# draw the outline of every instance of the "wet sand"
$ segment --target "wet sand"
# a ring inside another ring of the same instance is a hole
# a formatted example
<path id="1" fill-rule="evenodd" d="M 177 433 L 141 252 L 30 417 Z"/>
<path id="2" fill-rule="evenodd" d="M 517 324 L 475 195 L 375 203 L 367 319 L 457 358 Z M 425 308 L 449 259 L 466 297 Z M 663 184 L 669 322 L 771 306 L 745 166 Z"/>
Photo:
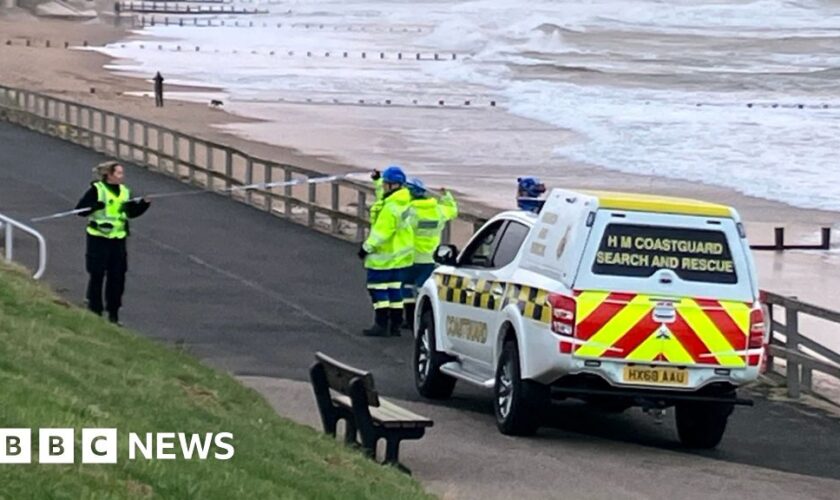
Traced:
<path id="1" fill-rule="evenodd" d="M 730 189 L 685 181 L 626 174 L 588 165 L 572 163 L 551 154 L 558 142 L 582 140 L 574 134 L 542 123 L 509 115 L 499 108 L 447 109 L 403 107 L 276 103 L 268 104 L 228 103 L 225 110 L 247 112 L 271 122 L 271 127 L 254 127 L 255 120 L 208 107 L 204 102 L 214 89 L 167 86 L 167 106 L 155 109 L 152 97 L 144 97 L 152 88 L 151 80 L 115 75 L 104 68 L 110 58 L 90 50 L 64 50 L 63 41 L 79 47 L 85 39 L 93 46 L 115 41 L 127 36 L 125 31 L 101 21 L 86 23 L 39 19 L 24 15 L 0 18 L 0 83 L 59 96 L 142 119 L 278 161 L 329 173 L 355 171 L 398 163 L 423 176 L 429 185 L 453 187 L 470 208 L 487 215 L 512 206 L 515 173 L 527 170 L 516 150 L 527 151 L 527 158 L 544 158 L 539 170 L 556 172 L 543 178 L 548 185 L 630 191 L 692 197 L 735 206 L 745 220 L 752 243 L 772 243 L 774 225 L 787 227 L 789 241 L 813 241 L 821 226 L 840 225 L 840 213 L 800 209 L 776 202 L 742 195 Z M 840 290 L 840 256 L 819 252 L 755 252 L 762 287 L 829 307 L 836 307 L 835 298 Z M 477 189 L 471 180 L 478 177 L 490 188 Z M 507 141 L 501 157 L 494 146 L 501 140 Z M 200 102 L 175 101 L 179 94 Z M 51 48 L 44 48 L 45 40 L 51 40 Z M 30 38 L 31 48 L 22 42 Z"/>

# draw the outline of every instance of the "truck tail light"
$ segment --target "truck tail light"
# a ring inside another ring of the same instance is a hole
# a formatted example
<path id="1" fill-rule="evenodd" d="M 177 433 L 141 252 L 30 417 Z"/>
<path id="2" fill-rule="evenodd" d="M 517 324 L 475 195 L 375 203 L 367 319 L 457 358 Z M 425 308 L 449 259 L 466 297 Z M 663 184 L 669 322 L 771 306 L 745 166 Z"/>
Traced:
<path id="1" fill-rule="evenodd" d="M 750 349 L 762 348 L 764 345 L 765 331 L 766 329 L 764 313 L 761 308 L 756 308 L 751 311 L 750 316 L 750 325 L 748 347 Z"/>
<path id="2" fill-rule="evenodd" d="M 551 330 L 557 334 L 570 337 L 574 336 L 576 321 L 576 301 L 574 298 L 559 294 L 551 293 L 548 297 L 548 301 L 551 307 L 552 312 L 551 317 Z"/>

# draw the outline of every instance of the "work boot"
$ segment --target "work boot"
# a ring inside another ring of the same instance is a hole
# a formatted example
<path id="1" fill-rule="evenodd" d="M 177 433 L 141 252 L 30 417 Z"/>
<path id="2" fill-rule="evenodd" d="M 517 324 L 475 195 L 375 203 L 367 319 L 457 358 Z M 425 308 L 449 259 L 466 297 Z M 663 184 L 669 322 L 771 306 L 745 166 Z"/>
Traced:
<path id="1" fill-rule="evenodd" d="M 364 330 L 362 335 L 373 337 L 386 337 L 389 335 L 388 326 L 389 313 L 388 309 L 383 308 L 375 310 L 375 316 L 374 325 Z"/>
<path id="2" fill-rule="evenodd" d="M 117 311 L 109 311 L 108 314 L 108 318 L 109 322 L 121 327 L 122 325 L 119 320 L 119 316 Z"/>
<path id="3" fill-rule="evenodd" d="M 404 321 L 401 327 L 413 332 L 414 328 L 415 303 L 404 304 Z"/>
<path id="4" fill-rule="evenodd" d="M 400 331 L 402 326 L 403 320 L 403 309 L 402 308 L 398 309 L 390 309 L 390 336 L 400 337 L 401 333 Z"/>

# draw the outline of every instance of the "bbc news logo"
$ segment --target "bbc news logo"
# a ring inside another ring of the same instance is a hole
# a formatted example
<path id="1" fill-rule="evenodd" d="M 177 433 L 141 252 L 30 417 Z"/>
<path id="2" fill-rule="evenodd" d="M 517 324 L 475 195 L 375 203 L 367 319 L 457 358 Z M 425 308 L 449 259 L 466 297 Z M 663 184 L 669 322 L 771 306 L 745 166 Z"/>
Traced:
<path id="1" fill-rule="evenodd" d="M 228 432 L 195 434 L 168 432 L 138 434 L 129 432 L 127 437 L 128 460 L 173 460 L 177 459 L 194 460 L 230 460 L 234 455 L 233 434 Z M 76 462 L 75 429 L 69 428 L 38 428 L 38 440 L 37 457 L 40 464 L 72 464 Z M 86 428 L 81 430 L 81 462 L 87 464 L 116 464 L 118 460 L 119 441 L 117 428 Z M 32 464 L 32 429 L 24 428 L 0 428 L 0 464 Z"/>

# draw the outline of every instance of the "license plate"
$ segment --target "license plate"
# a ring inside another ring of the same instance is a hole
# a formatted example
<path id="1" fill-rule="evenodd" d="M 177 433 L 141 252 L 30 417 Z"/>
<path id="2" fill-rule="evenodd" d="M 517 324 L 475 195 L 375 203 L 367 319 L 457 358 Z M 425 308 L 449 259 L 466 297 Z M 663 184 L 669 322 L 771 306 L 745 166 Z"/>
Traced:
<path id="1" fill-rule="evenodd" d="M 623 379 L 625 383 L 655 385 L 678 386 L 687 386 L 689 381 L 688 378 L 688 371 L 684 369 L 673 368 L 669 367 L 653 367 L 625 366 L 623 373 Z"/>

